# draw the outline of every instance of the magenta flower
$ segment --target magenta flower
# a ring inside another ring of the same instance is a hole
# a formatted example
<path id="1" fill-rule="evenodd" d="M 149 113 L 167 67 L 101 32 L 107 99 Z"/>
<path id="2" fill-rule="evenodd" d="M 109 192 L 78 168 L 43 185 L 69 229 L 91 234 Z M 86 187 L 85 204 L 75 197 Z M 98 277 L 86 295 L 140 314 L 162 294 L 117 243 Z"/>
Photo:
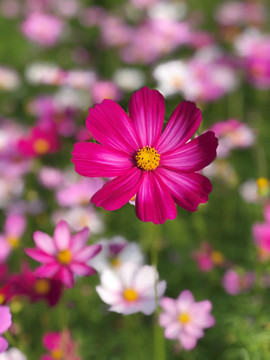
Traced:
<path id="1" fill-rule="evenodd" d="M 53 238 L 45 233 L 38 231 L 34 232 L 34 240 L 36 245 L 36 249 L 26 249 L 26 253 L 33 259 L 44 264 L 35 271 L 36 276 L 43 278 L 53 278 L 61 281 L 68 289 L 74 286 L 74 275 L 87 276 L 95 274 L 96 272 L 93 268 L 87 265 L 87 262 L 97 254 L 101 249 L 100 245 L 85 246 L 89 236 L 89 229 L 85 228 L 76 234 L 71 236 L 70 230 L 68 224 L 62 220 L 55 227 Z"/>
<path id="2" fill-rule="evenodd" d="M 49 354 L 43 355 L 40 360 L 54 360 L 59 359 L 59 360 L 63 359 L 68 360 L 82 360 L 77 354 L 77 345 L 72 339 L 70 331 L 67 328 L 60 333 L 56 332 L 48 333 L 43 337 L 43 343 L 44 347 L 48 350 Z"/>
<path id="3" fill-rule="evenodd" d="M 210 181 L 198 172 L 213 161 L 216 155 L 217 140 L 213 132 L 209 131 L 189 141 L 199 127 L 201 120 L 201 112 L 194 103 L 185 101 L 179 104 L 170 118 L 163 132 L 162 129 L 165 112 L 164 97 L 157 91 L 144 87 L 132 95 L 129 105 L 129 117 L 116 102 L 106 99 L 100 104 L 90 109 L 86 122 L 86 126 L 95 139 L 100 143 L 75 143 L 72 160 L 75 165 L 75 170 L 81 175 L 89 177 L 109 177 L 113 179 L 103 186 L 90 200 L 97 206 L 101 206 L 107 210 L 118 210 L 136 195 L 135 207 L 138 218 L 146 222 L 151 221 L 156 224 L 163 223 L 168 219 L 174 219 L 177 214 L 175 203 L 189 211 L 195 211 L 200 203 L 206 203 L 212 188 Z"/>
<path id="4" fill-rule="evenodd" d="M 0 334 L 2 334 L 10 327 L 12 323 L 12 319 L 9 307 L 5 306 L 0 306 L 0 320 L 1 318 L 0 325 Z M 0 353 L 4 352 L 7 348 L 8 346 L 8 342 L 4 338 L 0 336 Z"/>
<path id="5" fill-rule="evenodd" d="M 245 291 L 247 291 L 251 289 L 255 281 L 255 273 L 251 271 L 247 272 L 235 271 L 237 270 L 232 269 L 228 269 L 225 273 L 223 278 L 222 280 L 222 284 L 226 292 L 231 295 L 236 295 Z"/>
<path id="6" fill-rule="evenodd" d="M 161 326 L 165 328 L 165 337 L 169 339 L 178 339 L 183 348 L 187 350 L 192 350 L 196 345 L 198 339 L 203 337 L 204 334 L 203 329 L 211 327 L 215 324 L 215 319 L 210 313 L 212 306 L 211 302 L 208 300 L 197 302 L 194 301 L 194 297 L 190 291 L 184 290 L 176 300 L 166 297 L 161 300 L 161 306 L 164 312 L 161 313 L 159 320 Z"/>

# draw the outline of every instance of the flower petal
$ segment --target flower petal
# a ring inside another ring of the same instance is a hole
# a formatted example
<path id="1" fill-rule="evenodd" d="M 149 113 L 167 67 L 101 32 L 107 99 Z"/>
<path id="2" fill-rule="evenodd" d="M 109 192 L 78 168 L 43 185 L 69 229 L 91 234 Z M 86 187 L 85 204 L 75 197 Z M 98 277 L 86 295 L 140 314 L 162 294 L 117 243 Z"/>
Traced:
<path id="1" fill-rule="evenodd" d="M 91 267 L 84 264 L 78 263 L 73 263 L 69 265 L 69 267 L 72 272 L 73 273 L 80 276 L 89 276 L 97 273 L 96 272 L 92 267 Z"/>
<path id="2" fill-rule="evenodd" d="M 134 124 L 138 134 L 141 140 L 141 146 L 153 146 L 159 138 L 161 133 L 164 120 L 165 112 L 165 104 L 163 96 L 156 90 L 151 90 L 147 87 L 143 87 L 143 88 L 135 92 L 131 97 L 129 104 L 129 115 Z"/>
<path id="3" fill-rule="evenodd" d="M 176 207 L 172 198 L 162 180 L 157 178 L 157 173 L 149 172 L 144 172 L 142 181 L 140 187 L 136 196 L 136 213 L 139 219 L 146 222 L 152 221 L 155 224 L 159 224 L 164 223 L 168 219 L 174 219 L 177 214 Z"/>
<path id="4" fill-rule="evenodd" d="M 86 120 L 86 126 L 94 138 L 100 143 L 128 153 L 130 153 L 139 148 L 139 140 L 138 135 L 132 122 L 128 116 L 118 104 L 111 100 L 105 99 L 101 104 L 97 104 L 94 108 L 89 108 L 89 114 Z"/>
<path id="5" fill-rule="evenodd" d="M 41 250 L 48 254 L 53 255 L 56 253 L 56 249 L 53 242 L 52 238 L 47 234 L 40 231 L 35 231 L 33 235 L 34 241 L 37 247 Z"/>
<path id="6" fill-rule="evenodd" d="M 9 307 L 7 306 L 0 306 L 0 320 L 1 318 L 0 325 L 0 333 L 4 333 L 11 325 L 12 323 L 12 319 Z"/>
<path id="7" fill-rule="evenodd" d="M 194 134 L 198 128 L 201 122 L 202 115 L 201 114 L 201 110 L 196 107 L 195 103 L 186 101 L 182 101 L 177 107 L 174 111 L 169 120 L 167 125 L 162 134 L 156 146 L 156 150 L 161 154 L 168 151 L 172 150 L 177 146 L 185 144 Z"/>
<path id="8" fill-rule="evenodd" d="M 0 337 L 0 353 L 2 353 L 6 351 L 8 347 L 8 343 L 7 340 L 2 337 Z"/>
<path id="9" fill-rule="evenodd" d="M 30 249 L 25 249 L 26 254 L 32 258 L 33 259 L 41 263 L 48 263 L 52 262 L 52 256 L 45 253 L 42 250 L 38 249 L 34 249 L 28 248 Z"/>
<path id="10" fill-rule="evenodd" d="M 70 243 L 70 248 L 72 253 L 75 253 L 79 251 L 84 248 L 86 244 L 90 234 L 90 231 L 88 227 L 86 227 L 84 228 L 72 236 Z"/>
<path id="11" fill-rule="evenodd" d="M 171 195 L 176 203 L 181 207 L 187 210 L 192 212 L 196 211 L 199 204 L 202 203 L 206 203 L 208 200 L 208 194 L 211 192 L 212 188 L 211 182 L 204 176 L 196 173 L 187 174 L 183 174 L 168 170 L 168 169 L 158 168 L 158 173 L 161 177 L 163 181 L 168 188 Z"/>
<path id="12" fill-rule="evenodd" d="M 215 159 L 216 155 L 216 149 L 218 144 L 217 139 L 212 131 L 209 131 L 196 138 L 184 145 L 177 148 L 173 150 L 168 153 L 162 154 L 160 161 L 160 165 L 173 170 L 184 172 L 193 172 L 198 171 L 202 169 L 209 164 Z"/>
<path id="13" fill-rule="evenodd" d="M 62 267 L 57 274 L 55 278 L 59 280 L 68 288 L 72 288 L 74 285 L 74 280 L 73 275 L 70 269 L 66 267 Z"/>
<path id="14" fill-rule="evenodd" d="M 75 165 L 75 171 L 83 176 L 92 177 L 113 177 L 123 175 L 125 171 L 133 166 L 132 157 L 125 152 L 103 145 L 98 144 L 94 143 L 89 143 L 86 142 L 82 143 L 75 143 L 74 149 L 72 153 L 73 157 L 72 161 Z"/>
<path id="15" fill-rule="evenodd" d="M 101 245 L 99 244 L 95 244 L 83 248 L 81 251 L 75 254 L 74 255 L 74 261 L 77 262 L 86 262 L 92 258 L 96 255 L 101 251 Z"/>
<path id="16" fill-rule="evenodd" d="M 71 237 L 71 235 L 69 227 L 66 221 L 62 220 L 60 221 L 59 221 L 55 228 L 54 233 L 54 237 L 53 235 L 54 241 L 56 246 L 59 251 L 64 250 L 69 248 Z"/>
<path id="17" fill-rule="evenodd" d="M 46 278 L 50 278 L 57 273 L 57 272 L 60 268 L 60 265 L 56 262 L 52 262 L 54 263 L 46 264 L 45 264 L 39 267 L 35 270 L 35 274 L 37 277 Z"/>
<path id="18" fill-rule="evenodd" d="M 124 205 L 137 193 L 140 183 L 142 171 L 134 167 L 126 171 L 125 175 L 119 176 L 115 178 L 106 184 L 96 193 L 95 193 L 91 199 L 91 202 L 97 206 L 101 206 L 107 210 L 115 210 L 120 208 Z"/>

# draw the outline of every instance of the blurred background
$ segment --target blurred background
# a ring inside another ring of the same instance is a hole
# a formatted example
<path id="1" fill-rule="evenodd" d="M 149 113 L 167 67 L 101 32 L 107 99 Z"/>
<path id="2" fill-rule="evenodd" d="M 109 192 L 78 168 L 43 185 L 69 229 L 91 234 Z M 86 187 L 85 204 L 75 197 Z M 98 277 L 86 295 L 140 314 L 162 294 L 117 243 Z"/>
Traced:
<path id="1" fill-rule="evenodd" d="M 269 307 L 270 267 L 269 179 L 270 141 L 269 106 L 270 94 L 270 56 L 269 1 L 152 0 L 106 1 L 60 0 L 0 0 L 0 32 L 2 36 L 0 47 L 0 233 L 0 301 L 9 304 L 13 315 L 13 324 L 10 330 L 10 345 L 19 349 L 30 360 L 37 360 L 47 351 L 42 339 L 47 332 L 58 332 L 75 340 L 79 356 L 69 359 L 126 360 L 171 359 L 198 360 L 270 360 L 270 311 Z M 108 212 L 89 203 L 89 198 L 104 184 L 104 179 L 85 179 L 75 173 L 70 157 L 75 142 L 92 140 L 84 124 L 89 108 L 106 98 L 117 101 L 126 111 L 131 94 L 144 86 L 157 89 L 165 96 L 167 120 L 175 107 L 184 99 L 194 101 L 202 111 L 203 119 L 198 134 L 211 128 L 219 139 L 217 159 L 202 172 L 214 184 L 208 203 L 203 205 L 194 214 L 178 208 L 178 219 L 152 228 L 136 219 L 132 203 L 114 212 Z M 66 219 L 74 233 L 86 225 L 91 230 L 90 243 L 119 236 L 130 242 L 138 243 L 147 264 L 153 263 L 153 247 L 158 253 L 157 266 L 160 278 L 167 281 L 166 296 L 176 298 L 183 289 L 190 289 L 197 301 L 208 299 L 212 302 L 216 325 L 205 332 L 205 336 L 192 351 L 184 351 L 177 341 L 161 339 L 163 333 L 155 333 L 154 317 L 137 314 L 126 316 L 110 312 L 94 290 L 100 277 L 78 278 L 73 289 L 60 289 L 52 302 L 45 296 L 33 292 L 30 279 L 37 264 L 25 255 L 24 248 L 33 246 L 33 232 L 38 230 L 51 234 L 59 219 Z M 6 287 L 14 277 L 26 287 L 6 300 Z M 51 353 L 51 359 L 67 359 Z M 25 359 L 19 355 L 13 360 Z M 157 338 L 161 344 L 158 349 Z"/>

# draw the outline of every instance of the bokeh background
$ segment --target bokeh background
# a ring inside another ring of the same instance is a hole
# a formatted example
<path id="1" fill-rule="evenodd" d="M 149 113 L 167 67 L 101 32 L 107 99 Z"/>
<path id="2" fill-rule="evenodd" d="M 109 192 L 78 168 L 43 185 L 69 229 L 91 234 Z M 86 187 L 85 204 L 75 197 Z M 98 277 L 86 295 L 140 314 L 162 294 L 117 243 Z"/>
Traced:
<path id="1" fill-rule="evenodd" d="M 43 0 L 0 0 L 0 7 L 0 157 L 0 207 L 2 232 L 0 241 L 1 285 L 3 294 L 11 276 L 24 273 L 26 265 L 33 270 L 38 264 L 25 255 L 24 248 L 33 247 L 33 232 L 37 230 L 52 234 L 56 223 L 61 218 L 68 221 L 74 232 L 87 225 L 91 231 L 90 243 L 118 236 L 139 244 L 148 264 L 156 263 L 160 278 L 167 281 L 166 295 L 175 298 L 185 289 L 192 291 L 196 300 L 210 299 L 217 324 L 206 332 L 193 351 L 184 351 L 178 342 L 164 339 L 162 329 L 157 328 L 155 317 L 138 314 L 127 316 L 110 312 L 94 290 L 100 277 L 78 278 L 73 289 L 63 291 L 55 306 L 49 307 L 46 301 L 34 301 L 29 294 L 15 296 L 8 302 L 13 315 L 13 324 L 8 334 L 10 345 L 20 349 L 29 360 L 38 360 L 46 351 L 41 340 L 46 333 L 70 329 L 81 359 L 114 360 L 182 359 L 187 360 L 268 360 L 270 356 L 270 262 L 270 252 L 267 213 L 269 194 L 270 126 L 269 122 L 270 68 L 269 2 L 265 1 L 135 0 L 123 1 Z M 194 101 L 202 109 L 203 119 L 199 134 L 212 128 L 219 138 L 218 156 L 214 163 L 202 172 L 212 180 L 213 188 L 208 203 L 200 206 L 194 214 L 179 208 L 177 218 L 160 226 L 150 226 L 136 219 L 133 205 L 129 204 L 114 212 L 108 212 L 89 203 L 90 197 L 102 183 L 101 179 L 90 180 L 82 186 L 82 178 L 75 173 L 71 159 L 71 153 L 75 142 L 92 139 L 84 126 L 88 108 L 106 98 L 116 100 L 126 111 L 131 94 L 144 86 L 160 90 L 165 97 L 167 120 L 175 107 L 184 99 Z M 8 217 L 15 213 L 23 217 L 25 224 L 21 233 L 10 239 L 6 224 Z M 266 223 L 265 233 L 259 238 L 254 235 L 255 223 Z M 33 145 L 39 139 L 38 147 Z"/>

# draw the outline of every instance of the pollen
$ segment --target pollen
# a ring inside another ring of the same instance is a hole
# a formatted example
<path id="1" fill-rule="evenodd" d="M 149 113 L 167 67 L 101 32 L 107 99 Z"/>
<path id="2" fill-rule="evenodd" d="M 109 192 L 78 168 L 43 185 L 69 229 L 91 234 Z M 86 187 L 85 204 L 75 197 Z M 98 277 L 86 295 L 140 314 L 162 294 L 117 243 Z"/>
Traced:
<path id="1" fill-rule="evenodd" d="M 180 323 L 185 324 L 189 323 L 191 319 L 190 318 L 189 314 L 185 313 L 181 313 L 178 318 L 178 319 Z"/>
<path id="2" fill-rule="evenodd" d="M 127 288 L 124 292 L 123 297 L 124 295 L 125 300 L 130 301 L 128 302 L 133 302 L 137 300 L 138 299 L 138 295 L 136 291 L 130 288 Z"/>
<path id="3" fill-rule="evenodd" d="M 148 171 L 156 169 L 159 165 L 160 160 L 160 156 L 157 151 L 154 148 L 147 146 L 145 147 L 144 147 L 138 151 L 135 157 L 136 161 L 138 167 L 144 170 Z"/>
<path id="4" fill-rule="evenodd" d="M 63 250 L 58 253 L 57 258 L 60 263 L 64 265 L 68 265 L 71 261 L 72 256 L 71 252 L 67 249 L 65 250 Z"/>
<path id="5" fill-rule="evenodd" d="M 49 293 L 50 289 L 50 284 L 48 280 L 44 279 L 39 279 L 35 282 L 34 287 L 34 289 L 37 293 L 41 295 L 45 295 Z"/>
<path id="6" fill-rule="evenodd" d="M 38 139 L 34 141 L 33 146 L 34 150 L 39 154 L 43 154 L 47 153 L 50 148 L 50 145 L 48 141 L 44 139 Z"/>

